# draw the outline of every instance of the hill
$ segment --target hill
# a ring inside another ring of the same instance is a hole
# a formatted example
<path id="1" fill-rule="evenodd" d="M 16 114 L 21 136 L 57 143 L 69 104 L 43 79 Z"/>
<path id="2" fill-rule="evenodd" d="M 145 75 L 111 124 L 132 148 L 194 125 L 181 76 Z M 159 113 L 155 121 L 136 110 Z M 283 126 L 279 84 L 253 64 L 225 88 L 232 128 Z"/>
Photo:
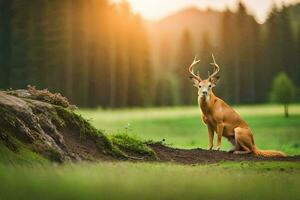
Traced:
<path id="1" fill-rule="evenodd" d="M 148 31 L 150 36 L 152 40 L 163 39 L 167 39 L 171 41 L 174 40 L 178 40 L 178 39 L 185 29 L 188 29 L 195 40 L 196 43 L 199 42 L 199 35 L 203 35 L 205 33 L 209 35 L 215 45 L 218 41 L 219 35 L 218 35 L 221 22 L 222 13 L 220 12 L 209 10 L 205 11 L 194 8 L 189 8 L 169 16 L 159 21 L 155 22 L 148 22 Z"/>
<path id="2" fill-rule="evenodd" d="M 201 49 L 201 41 L 204 34 L 208 35 L 211 42 L 214 46 L 219 43 L 220 25 L 221 25 L 222 13 L 220 12 L 209 10 L 205 11 L 194 8 L 190 8 L 180 11 L 161 20 L 153 22 L 147 22 L 146 25 L 151 48 L 151 50 L 154 62 L 154 66 L 159 67 L 161 63 L 160 58 L 160 54 L 167 49 L 169 57 L 168 59 L 172 60 L 172 57 L 177 57 L 178 45 L 181 36 L 185 30 L 189 30 L 194 43 L 194 51 L 199 53 L 199 49 Z"/>

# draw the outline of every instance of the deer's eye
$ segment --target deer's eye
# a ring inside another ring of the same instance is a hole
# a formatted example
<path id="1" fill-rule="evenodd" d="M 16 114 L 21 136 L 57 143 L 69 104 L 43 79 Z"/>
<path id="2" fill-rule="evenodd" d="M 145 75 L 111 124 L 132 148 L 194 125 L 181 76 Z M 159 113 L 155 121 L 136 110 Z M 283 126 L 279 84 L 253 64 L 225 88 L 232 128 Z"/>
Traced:
<path id="1" fill-rule="evenodd" d="M 212 86 L 210 83 L 209 87 L 211 88 Z"/>
<path id="2" fill-rule="evenodd" d="M 199 88 L 201 88 L 201 85 L 199 85 Z"/>

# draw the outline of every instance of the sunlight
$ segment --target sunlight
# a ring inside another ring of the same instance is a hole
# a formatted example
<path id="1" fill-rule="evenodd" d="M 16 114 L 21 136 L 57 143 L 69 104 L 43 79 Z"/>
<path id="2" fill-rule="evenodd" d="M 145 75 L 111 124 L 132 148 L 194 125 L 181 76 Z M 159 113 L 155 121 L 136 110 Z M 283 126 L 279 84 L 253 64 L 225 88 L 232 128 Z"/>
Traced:
<path id="1" fill-rule="evenodd" d="M 240 0 L 171 0 L 173 1 L 167 0 L 128 0 L 132 7 L 133 11 L 140 14 L 145 18 L 149 20 L 158 20 L 184 8 L 195 7 L 202 9 L 212 8 L 213 9 L 222 11 L 226 9 L 226 8 L 235 9 L 236 3 Z M 257 21 L 261 23 L 265 21 L 269 11 L 272 7 L 275 2 L 279 7 L 283 3 L 287 4 L 287 5 L 296 3 L 300 1 L 300 0 L 262 0 L 264 1 L 258 0 L 242 0 L 247 5 L 248 9 L 251 14 L 255 15 Z M 124 0 L 110 0 L 113 2 L 120 2 Z"/>

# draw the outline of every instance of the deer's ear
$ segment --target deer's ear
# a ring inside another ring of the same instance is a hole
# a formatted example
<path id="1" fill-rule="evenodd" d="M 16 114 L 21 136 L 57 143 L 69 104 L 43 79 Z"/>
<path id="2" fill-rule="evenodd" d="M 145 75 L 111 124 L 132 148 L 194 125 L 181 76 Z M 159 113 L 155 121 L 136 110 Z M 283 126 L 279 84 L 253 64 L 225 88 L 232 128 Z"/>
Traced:
<path id="1" fill-rule="evenodd" d="M 193 77 L 190 77 L 190 78 L 192 81 L 194 86 L 197 87 L 199 86 L 199 81 Z"/>
<path id="2" fill-rule="evenodd" d="M 214 85 L 212 86 L 216 86 L 220 78 L 220 76 L 218 76 L 210 78 L 210 82 Z"/>

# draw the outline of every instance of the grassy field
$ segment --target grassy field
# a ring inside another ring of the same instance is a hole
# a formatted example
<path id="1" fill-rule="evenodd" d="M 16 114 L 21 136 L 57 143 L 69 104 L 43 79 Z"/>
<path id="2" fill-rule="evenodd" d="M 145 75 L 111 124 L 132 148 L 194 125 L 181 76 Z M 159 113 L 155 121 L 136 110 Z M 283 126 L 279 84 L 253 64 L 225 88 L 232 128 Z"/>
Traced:
<path id="1" fill-rule="evenodd" d="M 162 199 L 178 200 L 187 199 L 220 199 L 224 200 L 243 199 L 269 199 L 276 200 L 287 199 L 291 200 L 295 199 L 299 199 L 300 173 L 300 164 L 270 162 L 250 163 L 225 163 L 209 165 L 200 165 L 190 166 L 163 164 L 128 163 L 117 163 L 81 164 L 60 166 L 56 167 L 52 166 L 46 166 L 42 167 L 34 166 L 4 167 L 0 165 L 0 200 L 16 199 L 20 200 L 39 199 L 47 200 L 60 199 L 66 200 L 70 199 L 74 200 L 81 199 L 117 199 L 130 200 L 141 199 L 145 200 Z"/>
<path id="2" fill-rule="evenodd" d="M 68 200 L 91 199 L 108 199 L 137 200 L 168 199 L 172 200 L 193 199 L 220 199 L 224 200 L 245 199 L 269 199 L 276 200 L 287 199 L 291 200 L 300 198 L 300 163 L 284 162 L 245 162 L 239 163 L 225 162 L 207 165 L 184 165 L 153 163 L 141 163 L 119 162 L 66 164 L 60 166 L 41 161 L 35 164 L 31 163 L 9 164 L 0 158 L 0 200 L 16 199 L 20 200 L 37 199 L 49 200 L 58 199 Z M 196 107 L 185 107 L 183 108 L 162 108 L 123 110 L 81 110 L 80 113 L 98 128 L 106 130 L 107 134 L 127 132 L 145 140 L 157 140 L 166 139 L 166 143 L 170 143 L 176 147 L 190 148 L 199 147 L 205 148 L 207 144 L 206 129 L 200 120 L 198 111 Z M 276 149 L 284 151 L 290 154 L 300 154 L 300 105 L 291 105 L 291 116 L 288 120 L 282 117 L 282 107 L 269 105 L 263 106 L 242 106 L 236 108 L 247 121 L 253 130 L 257 145 L 264 149 Z M 230 145 L 224 140 L 222 149 L 227 149 Z M 30 155 L 35 161 L 35 155 Z M 21 154 L 27 154 L 26 150 Z"/>
<path id="3" fill-rule="evenodd" d="M 195 148 L 197 147 L 206 148 L 208 140 L 206 128 L 200 119 L 200 115 L 197 106 L 193 107 L 163 108 L 140 109 L 122 110 L 82 110 L 79 112 L 95 126 L 100 129 L 104 129 L 109 134 L 124 132 L 134 135 L 142 139 L 160 141 L 165 138 L 167 144 L 170 144 L 175 147 L 186 148 Z M 247 122 L 253 131 L 256 144 L 260 149 L 274 149 L 283 151 L 291 155 L 300 154 L 300 105 L 290 105 L 291 117 L 287 119 L 283 117 L 283 110 L 282 106 L 274 105 L 258 105 L 256 106 L 239 106 L 235 108 Z M 223 138 L 222 149 L 226 150 L 231 147 L 227 140 Z"/>

